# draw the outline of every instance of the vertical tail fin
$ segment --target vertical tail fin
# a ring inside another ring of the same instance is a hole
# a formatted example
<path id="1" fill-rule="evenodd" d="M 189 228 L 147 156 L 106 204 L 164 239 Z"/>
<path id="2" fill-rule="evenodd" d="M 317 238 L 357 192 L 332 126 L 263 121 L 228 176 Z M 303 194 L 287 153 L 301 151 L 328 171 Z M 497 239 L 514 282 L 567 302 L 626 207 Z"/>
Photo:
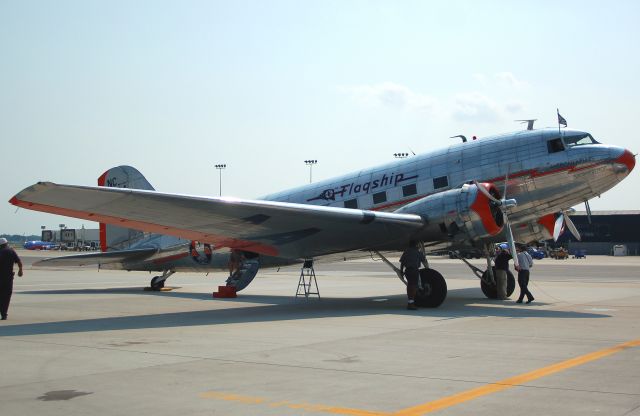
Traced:
<path id="1" fill-rule="evenodd" d="M 136 230 L 100 223 L 100 242 L 102 251 L 119 250 L 130 248 L 150 236 L 149 234 Z M 152 186 L 138 170 L 130 166 L 119 166 L 107 170 L 98 179 L 98 186 L 114 187 L 135 189 L 154 190 Z"/>

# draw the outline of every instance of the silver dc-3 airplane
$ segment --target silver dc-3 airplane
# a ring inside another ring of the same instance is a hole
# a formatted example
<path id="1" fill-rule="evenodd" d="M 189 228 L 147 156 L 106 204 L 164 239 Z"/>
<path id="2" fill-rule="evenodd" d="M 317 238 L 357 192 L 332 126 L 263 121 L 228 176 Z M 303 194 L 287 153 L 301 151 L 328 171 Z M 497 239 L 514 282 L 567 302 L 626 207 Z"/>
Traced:
<path id="1" fill-rule="evenodd" d="M 600 143 L 585 131 L 554 128 L 533 129 L 531 124 L 527 130 L 466 141 L 441 149 L 251 200 L 222 197 L 207 197 L 157 192 L 135 168 L 124 166 L 109 169 L 99 178 L 97 187 L 66 185 L 42 182 L 27 187 L 9 201 L 18 207 L 99 222 L 102 253 L 90 253 L 42 260 L 39 265 L 97 265 L 101 268 L 163 272 L 150 281 L 153 288 L 161 288 L 168 277 L 176 271 L 208 271 L 226 269 L 231 256 L 241 253 L 241 266 L 226 282 L 240 291 L 250 283 L 260 268 L 287 265 L 311 259 L 354 258 L 372 252 L 377 253 L 403 278 L 382 253 L 403 251 L 411 240 L 420 241 L 427 252 L 473 248 L 482 250 L 488 260 L 486 271 L 468 264 L 480 279 L 483 292 L 489 297 L 497 297 L 490 261 L 495 243 L 508 241 L 513 254 L 515 242 L 525 243 L 558 237 L 566 226 L 579 239 L 578 232 L 568 216 L 571 207 L 601 195 L 629 175 L 635 165 L 635 156 L 624 148 Z M 426 262 L 419 281 L 418 306 L 439 306 L 445 299 L 447 290 L 445 279 Z M 514 276 L 509 275 L 508 296 L 515 287 Z"/>

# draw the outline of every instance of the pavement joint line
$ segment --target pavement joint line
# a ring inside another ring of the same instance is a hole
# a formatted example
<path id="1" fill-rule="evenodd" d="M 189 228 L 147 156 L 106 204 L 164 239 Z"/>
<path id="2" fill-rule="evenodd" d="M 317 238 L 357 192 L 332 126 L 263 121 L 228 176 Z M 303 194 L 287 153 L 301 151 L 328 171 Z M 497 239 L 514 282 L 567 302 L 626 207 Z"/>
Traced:
<path id="1" fill-rule="evenodd" d="M 320 412 L 343 415 L 360 416 L 419 416 L 434 412 L 485 396 L 515 387 L 536 387 L 534 386 L 523 386 L 523 384 L 538 379 L 604 358 L 629 349 L 640 346 L 640 338 L 569 359 L 495 382 L 487 384 L 436 400 L 392 412 L 380 412 L 358 409 L 346 408 L 306 403 L 294 403 L 286 401 L 273 401 L 260 397 L 254 397 L 215 391 L 207 391 L 199 394 L 202 399 L 213 399 L 238 402 L 257 405 L 267 405 L 271 407 L 286 407 L 292 409 L 298 409 L 308 412 Z"/>

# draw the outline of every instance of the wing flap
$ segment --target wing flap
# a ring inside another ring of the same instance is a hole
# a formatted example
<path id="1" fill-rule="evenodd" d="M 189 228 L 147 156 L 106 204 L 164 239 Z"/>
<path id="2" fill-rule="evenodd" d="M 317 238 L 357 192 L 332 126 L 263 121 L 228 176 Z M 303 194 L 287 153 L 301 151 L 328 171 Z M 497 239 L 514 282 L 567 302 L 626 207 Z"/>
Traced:
<path id="1" fill-rule="evenodd" d="M 351 209 L 255 200 L 203 197 L 129 189 L 65 185 L 43 182 L 26 188 L 10 200 L 12 204 L 28 209 L 96 221 L 213 244 L 217 247 L 225 246 L 275 256 L 290 258 L 307 258 L 344 251 L 387 246 L 397 244 L 404 245 L 410 237 L 424 226 L 423 219 L 419 215 L 384 213 Z"/>

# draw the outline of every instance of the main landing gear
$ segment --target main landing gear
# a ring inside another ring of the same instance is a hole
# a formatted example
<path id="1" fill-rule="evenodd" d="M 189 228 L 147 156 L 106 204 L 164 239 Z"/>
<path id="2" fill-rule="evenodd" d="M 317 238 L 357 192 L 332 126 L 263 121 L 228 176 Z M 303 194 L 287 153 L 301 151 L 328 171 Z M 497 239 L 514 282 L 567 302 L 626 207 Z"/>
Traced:
<path id="1" fill-rule="evenodd" d="M 427 261 L 425 261 L 424 268 L 419 270 L 418 289 L 415 298 L 415 302 L 416 306 L 434 308 L 440 306 L 446 298 L 447 292 L 447 285 L 445 280 L 441 274 L 435 270 L 430 268 Z M 384 256 L 380 252 L 373 250 L 387 265 L 395 271 L 401 281 L 406 285 L 408 283 L 399 269 Z"/>
<path id="2" fill-rule="evenodd" d="M 163 287 L 164 289 L 165 280 L 173 274 L 175 273 L 175 271 L 169 270 L 164 270 L 161 276 L 154 276 L 151 280 L 150 285 L 151 289 L 155 291 L 160 291 Z"/>
<path id="3" fill-rule="evenodd" d="M 457 256 L 457 258 L 463 261 L 473 272 L 480 280 L 481 289 L 485 296 L 490 299 L 497 299 L 497 289 L 495 281 L 495 267 L 491 266 L 491 261 L 488 249 L 484 251 L 487 261 L 487 269 L 483 270 L 470 263 L 462 256 Z M 515 289 L 516 282 L 514 276 L 511 271 L 507 271 L 507 297 L 511 296 Z"/>
<path id="4" fill-rule="evenodd" d="M 434 308 L 440 306 L 446 298 L 447 292 L 447 285 L 443 276 L 436 270 L 428 268 L 424 268 L 419 271 L 419 277 L 418 290 L 415 297 L 416 306 Z"/>

